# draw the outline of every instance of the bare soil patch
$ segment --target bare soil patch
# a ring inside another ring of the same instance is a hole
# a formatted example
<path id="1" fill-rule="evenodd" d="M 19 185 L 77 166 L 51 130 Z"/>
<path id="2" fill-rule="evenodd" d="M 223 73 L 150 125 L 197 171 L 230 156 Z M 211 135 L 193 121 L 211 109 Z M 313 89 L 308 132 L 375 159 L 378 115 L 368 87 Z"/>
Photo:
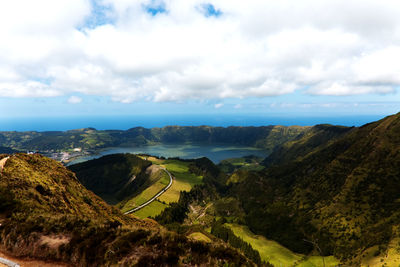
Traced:
<path id="1" fill-rule="evenodd" d="M 65 263 L 55 262 L 49 262 L 33 259 L 27 259 L 17 258 L 5 253 L 2 251 L 0 251 L 0 257 L 4 258 L 19 264 L 22 267 L 70 267 L 72 266 Z M 6 266 L 1 264 L 0 263 L 0 267 Z"/>

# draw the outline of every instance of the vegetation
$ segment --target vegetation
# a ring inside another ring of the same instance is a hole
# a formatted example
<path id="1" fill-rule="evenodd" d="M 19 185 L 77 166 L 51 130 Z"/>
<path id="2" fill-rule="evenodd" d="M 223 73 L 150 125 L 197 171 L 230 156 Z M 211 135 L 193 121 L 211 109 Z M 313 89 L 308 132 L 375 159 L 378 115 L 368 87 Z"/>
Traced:
<path id="1" fill-rule="evenodd" d="M 304 128 L 270 127 L 234 127 L 230 128 L 196 127 L 135 128 L 127 131 L 107 131 L 101 140 L 107 140 L 106 135 L 115 136 L 123 144 L 132 143 L 201 141 L 214 142 L 221 140 L 242 144 L 268 147 L 274 139 L 278 145 L 272 154 L 260 164 L 260 159 L 251 157 L 227 160 L 216 166 L 206 158 L 186 160 L 118 155 L 81 165 L 76 171 L 82 180 L 103 191 L 105 198 L 109 192 L 115 198 L 124 199 L 119 205 L 124 209 L 144 202 L 167 183 L 168 178 L 160 172 L 150 172 L 157 165 L 167 168 L 176 178 L 173 187 L 151 204 L 136 213 L 141 217 L 152 217 L 169 230 L 175 230 L 174 234 L 160 227 L 151 219 L 142 221 L 133 216 L 125 216 L 80 185 L 73 173 L 66 170 L 63 166 L 41 156 L 19 154 L 9 159 L 0 179 L 0 215 L 7 220 L 0 230 L 0 242 L 9 249 L 38 243 L 41 239 L 36 234 L 68 236 L 68 242 L 52 252 L 53 258 L 62 259 L 67 255 L 75 255 L 79 265 L 134 264 L 152 263 L 221 265 L 230 262 L 240 265 L 262 264 L 265 260 L 275 265 L 320 266 L 322 259 L 327 267 L 335 265 L 339 262 L 348 266 L 397 266 L 400 261 L 400 168 L 400 113 L 357 128 L 324 125 Z M 90 134 L 98 134 L 91 128 L 85 139 L 89 144 Z M 16 133 L 24 142 L 30 139 Z M 36 253 L 44 250 L 20 250 Z M 5 143 L 10 137 L 0 137 Z M 242 251 L 245 257 L 230 245 Z M 30 240 L 28 245 L 20 240 Z M 112 174 L 118 173 L 116 181 Z"/>
<path id="2" fill-rule="evenodd" d="M 274 241 L 266 239 L 265 237 L 253 234 L 247 227 L 239 225 L 233 224 L 224 224 L 232 230 L 235 235 L 241 238 L 246 242 L 250 244 L 255 250 L 259 252 L 262 260 L 267 261 L 276 266 L 284 265 L 285 266 L 301 266 L 318 267 L 323 265 L 322 257 L 318 256 L 308 256 L 296 253 L 293 252 Z M 332 256 L 328 256 L 324 258 L 324 262 L 326 267 L 330 267 L 337 266 L 340 262 Z"/>
<path id="3" fill-rule="evenodd" d="M 212 241 L 208 236 L 201 232 L 194 232 L 190 234 L 189 233 L 188 237 L 194 240 L 201 241 L 208 243 L 211 243 Z"/>
<path id="4" fill-rule="evenodd" d="M 213 203 L 206 213 L 217 218 L 224 217 L 227 221 L 247 225 L 251 231 L 276 241 L 293 251 L 292 255 L 303 255 L 298 262 L 305 266 L 317 265 L 320 259 L 318 255 L 334 255 L 348 265 L 358 265 L 366 260 L 368 248 L 378 247 L 375 258 L 388 250 L 388 244 L 399 235 L 399 202 L 398 198 L 400 173 L 398 168 L 400 161 L 398 150 L 400 146 L 400 113 L 359 128 L 350 128 L 321 125 L 293 141 L 282 145 L 263 162 L 269 167 L 260 171 L 238 170 L 227 176 L 206 159 L 199 159 L 190 166 L 191 171 L 203 177 L 203 185 L 194 188 L 191 192 L 181 195 L 179 203 L 156 218 L 160 223 L 178 231 L 186 231 L 182 226 L 177 228 L 174 222 L 186 222 L 189 226 L 199 224 L 208 227 L 206 220 L 190 219 L 197 217 L 188 214 L 194 212 L 193 206 L 210 206 L 202 203 Z M 335 264 L 336 260 L 330 256 L 325 262 Z"/>
<path id="5" fill-rule="evenodd" d="M 9 147 L 4 147 L 0 146 L 0 154 L 10 154 L 20 152 Z"/>
<path id="6" fill-rule="evenodd" d="M 21 150 L 50 151 L 68 151 L 78 147 L 84 150 L 94 150 L 107 147 L 113 147 L 134 146 L 158 143 L 197 142 L 213 144 L 214 143 L 227 143 L 238 144 L 263 148 L 271 151 L 275 146 L 283 143 L 296 137 L 309 129 L 309 127 L 302 127 L 294 126 L 290 127 L 278 126 L 250 127 L 230 127 L 226 128 L 220 127 L 199 126 L 193 127 L 168 126 L 163 128 L 157 128 L 147 129 L 140 127 L 133 128 L 125 131 L 117 130 L 105 130 L 105 131 L 88 128 L 67 131 L 37 132 L 33 131 L 25 132 L 0 132 L 0 146 Z"/>
<path id="7" fill-rule="evenodd" d="M 101 157 L 101 158 L 84 162 L 69 166 L 68 168 L 73 171 L 84 186 L 112 204 L 116 204 L 137 191 L 148 179 L 148 175 L 146 175 L 146 170 L 152 163 L 141 158 L 131 154 L 114 154 Z"/>
<path id="8" fill-rule="evenodd" d="M 157 216 L 161 213 L 167 208 L 170 206 L 157 200 L 156 200 L 154 201 L 145 207 L 135 212 L 134 215 L 140 218 L 149 218 L 149 217 L 153 218 Z"/>
<path id="9" fill-rule="evenodd" d="M 73 173 L 59 163 L 39 155 L 16 154 L 10 157 L 1 175 L 0 186 L 2 205 L 0 211 L 2 222 L 0 228 L 0 245 L 16 256 L 33 257 L 49 260 L 65 261 L 75 266 L 171 266 L 175 265 L 242 266 L 254 266 L 252 262 L 235 250 L 220 243 L 208 243 L 191 240 L 182 235 L 166 231 L 150 220 L 143 221 L 131 216 L 125 216 L 119 210 L 108 205 L 81 185 Z"/>
<path id="10" fill-rule="evenodd" d="M 154 217 L 160 214 L 163 210 L 179 200 L 181 192 L 186 192 L 191 190 L 194 185 L 202 183 L 202 177 L 192 173 L 189 170 L 190 161 L 175 159 L 161 159 L 153 157 L 148 157 L 148 159 L 154 163 L 153 167 L 161 166 L 162 168 L 166 168 L 173 176 L 174 178 L 172 186 L 157 199 L 157 203 L 154 202 L 147 206 L 136 212 L 135 215 L 141 218 Z M 118 205 L 123 211 L 127 211 L 145 202 L 154 196 L 168 184 L 170 180 L 169 176 L 162 169 L 158 167 L 158 175 L 154 183 L 150 185 L 147 183 L 137 190 L 138 194 L 135 194 Z"/>
<path id="11" fill-rule="evenodd" d="M 170 159 L 162 159 L 154 157 L 144 156 L 139 156 L 128 154 L 114 154 L 95 159 L 67 167 L 76 173 L 79 180 L 88 188 L 100 196 L 110 204 L 114 204 L 124 212 L 128 211 L 144 203 L 150 199 L 169 184 L 170 179 L 167 173 L 161 169 L 165 168 L 173 175 L 174 179 L 172 186 L 154 202 L 147 206 L 136 212 L 135 215 L 141 218 L 154 217 L 158 215 L 171 204 L 178 202 L 181 192 L 189 192 L 194 186 L 202 183 L 202 176 L 194 173 L 189 169 L 193 161 L 188 160 Z"/>
<path id="12" fill-rule="evenodd" d="M 238 158 L 234 158 L 222 160 L 218 165 L 218 166 L 223 172 L 228 173 L 232 173 L 235 171 L 239 170 L 258 171 L 264 169 L 264 166 L 260 164 L 263 160 L 264 159 L 259 157 L 253 156 L 245 156 L 247 157 Z"/>
<path id="13" fill-rule="evenodd" d="M 118 204 L 118 207 L 124 212 L 128 211 L 144 203 L 150 199 L 168 185 L 168 184 L 170 180 L 169 176 L 163 171 L 159 170 L 157 173 L 158 179 L 157 181 L 148 187 L 141 187 L 136 191 L 140 193 L 131 198 L 128 198 L 124 201 Z M 164 207 L 167 204 L 163 204 Z M 144 188 L 143 191 L 140 190 Z"/>
<path id="14" fill-rule="evenodd" d="M 168 203 L 177 202 L 179 199 L 181 191 L 189 191 L 196 185 L 202 183 L 202 175 L 197 175 L 193 173 L 189 170 L 190 161 L 186 161 L 174 159 L 169 159 L 167 160 L 163 160 L 160 164 L 168 170 L 173 176 L 175 178 L 173 184 L 170 189 L 163 194 L 159 199 L 164 202 Z"/>
<path id="15" fill-rule="evenodd" d="M 251 245 L 235 235 L 232 230 L 224 226 L 224 222 L 223 220 L 219 220 L 215 222 L 214 222 L 211 229 L 211 233 L 215 236 L 221 239 L 230 244 L 234 247 L 239 249 L 244 252 L 245 255 L 251 259 L 258 265 L 273 266 L 264 262 L 262 262 L 259 252 L 253 249 Z"/>
<path id="16" fill-rule="evenodd" d="M 299 135 L 295 138 L 275 147 L 274 151 L 263 161 L 263 165 L 267 167 L 274 165 L 284 164 L 294 160 L 298 160 L 302 158 L 308 154 L 316 149 L 320 149 L 324 147 L 333 142 L 347 133 L 353 129 L 353 127 L 336 126 L 324 124 L 320 125 L 316 125 Z"/>
<path id="17" fill-rule="evenodd" d="M 348 130 L 330 140 L 314 147 L 310 146 L 310 136 L 304 136 L 291 145 L 284 145 L 280 153 L 272 153 L 266 161 L 270 167 L 260 172 L 239 171 L 229 180 L 229 187 L 224 191 L 224 195 L 235 197 L 245 212 L 245 223 L 251 231 L 277 241 L 296 252 L 308 254 L 318 246 L 323 255 L 334 255 L 351 265 L 356 265 L 362 263 L 362 256 L 367 249 L 376 246 L 380 247 L 378 255 L 385 252 L 390 241 L 398 236 L 400 209 L 398 197 L 400 173 L 399 165 L 400 157 L 398 150 L 400 146 L 400 113 L 359 128 Z M 305 144 L 304 151 L 301 144 Z"/>

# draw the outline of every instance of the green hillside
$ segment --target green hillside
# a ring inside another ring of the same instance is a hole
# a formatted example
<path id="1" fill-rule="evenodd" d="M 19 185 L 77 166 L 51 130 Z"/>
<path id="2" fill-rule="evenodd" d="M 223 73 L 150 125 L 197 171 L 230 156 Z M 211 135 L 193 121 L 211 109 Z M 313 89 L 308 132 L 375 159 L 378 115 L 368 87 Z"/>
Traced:
<path id="1" fill-rule="evenodd" d="M 56 151 L 71 151 L 75 148 L 80 148 L 84 150 L 95 150 L 107 147 L 124 147 L 144 145 L 149 145 L 157 143 L 179 143 L 192 142 L 212 144 L 223 143 L 251 146 L 265 149 L 271 151 L 276 146 L 293 139 L 311 127 L 289 126 L 291 127 L 281 126 L 241 127 L 229 127 L 191 126 L 166 126 L 168 127 L 147 129 L 142 127 L 133 128 L 125 131 L 121 130 L 97 130 L 92 128 L 88 128 L 65 131 L 57 131 L 37 132 L 33 131 L 25 132 L 0 132 L 0 146 L 21 150 Z"/>
<path id="2" fill-rule="evenodd" d="M 338 265 L 339 261 L 332 256 L 328 256 L 323 259 L 319 256 L 309 256 L 296 253 L 292 252 L 275 241 L 269 240 L 262 236 L 255 235 L 249 231 L 247 227 L 239 225 L 233 224 L 227 224 L 228 227 L 232 229 L 235 234 L 240 237 L 245 241 L 251 244 L 253 248 L 260 252 L 261 259 L 267 261 L 277 266 L 282 265 L 286 266 L 313 267 L 323 266 L 324 263 L 326 267 L 333 267 Z"/>
<path id="3" fill-rule="evenodd" d="M 73 171 L 85 187 L 91 190 L 110 204 L 115 205 L 124 212 L 128 211 L 146 202 L 168 185 L 170 180 L 163 168 L 167 170 L 173 175 L 174 179 L 172 186 L 155 201 L 148 206 L 134 213 L 137 216 L 141 218 L 154 217 L 159 214 L 172 203 L 178 202 L 181 191 L 190 191 L 197 184 L 202 184 L 202 177 L 191 172 L 188 167 L 193 163 L 189 160 L 169 159 L 162 159 L 154 157 L 142 156 L 138 156 L 130 154 L 113 154 L 81 163 L 69 166 L 68 168 Z"/>
<path id="4" fill-rule="evenodd" d="M 289 162 L 294 160 L 298 160 L 303 157 L 304 157 L 309 153 L 326 146 L 330 143 L 339 138 L 343 136 L 355 127 L 350 127 L 327 125 L 316 125 L 306 130 L 295 138 L 275 147 L 274 151 L 263 161 L 263 165 L 268 167 L 268 166 L 280 164 Z"/>
<path id="5" fill-rule="evenodd" d="M 199 159 L 194 161 L 190 168 L 192 172 L 203 176 L 203 184 L 195 187 L 189 192 L 181 194 L 178 204 L 166 209 L 162 214 L 156 217 L 159 222 L 176 231 L 185 233 L 211 231 L 221 238 L 256 256 L 243 242 L 247 242 L 266 259 L 270 258 L 275 265 L 290 256 L 297 266 L 321 266 L 321 255 L 325 256 L 326 264 L 336 265 L 338 259 L 345 266 L 398 266 L 400 262 L 400 231 L 400 203 L 399 199 L 400 185 L 400 113 L 379 121 L 355 128 L 322 125 L 314 127 L 307 133 L 282 145 L 264 161 L 266 168 L 260 171 L 251 171 L 241 167 L 247 160 L 228 160 L 219 166 L 224 167 L 237 164 L 235 172 L 228 175 L 207 159 Z M 220 226 L 215 227 L 220 221 L 227 222 L 229 226 L 235 226 L 232 233 Z M 273 251 L 274 245 L 277 250 L 273 258 L 266 252 Z"/>
<path id="6" fill-rule="evenodd" d="M 79 180 L 87 189 L 91 190 L 111 204 L 115 204 L 121 201 L 125 198 L 133 194 L 143 185 L 149 186 L 148 181 L 149 176 L 146 174 L 146 170 L 152 163 L 141 158 L 131 154 L 114 154 L 101 157 L 101 158 L 88 161 L 69 166 L 68 168 L 76 174 Z"/>
<path id="7" fill-rule="evenodd" d="M 58 260 L 65 260 L 66 255 L 76 255 L 77 265 L 137 264 L 150 260 L 159 263 L 171 260 L 171 264 L 187 264 L 222 265 L 229 262 L 239 265 L 252 265 L 243 255 L 260 265 L 265 260 L 277 266 L 281 264 L 297 266 L 334 266 L 339 262 L 345 266 L 399 266 L 400 260 L 400 113 L 360 127 L 347 127 L 322 125 L 306 128 L 295 134 L 282 133 L 284 128 L 273 128 L 277 136 L 287 136 L 277 143 L 274 151 L 265 160 L 253 157 L 226 160 L 217 166 L 206 158 L 191 160 L 168 159 L 120 154 L 107 156 L 70 167 L 87 187 L 124 210 L 141 204 L 165 186 L 168 180 L 161 167 L 171 172 L 175 178 L 172 187 L 149 206 L 137 212 L 137 216 L 144 218 L 150 216 L 176 234 L 169 232 L 150 219 L 143 221 L 134 216 L 125 216 L 117 209 L 109 206 L 81 185 L 75 175 L 60 164 L 38 155 L 18 154 L 7 159 L 0 181 L 0 242 L 11 251 L 23 251 L 27 255 L 38 257 L 37 251 Z M 248 136 L 255 139 L 245 141 L 257 145 L 255 140 L 267 140 L 264 133 L 247 129 L 229 129 L 234 133 L 231 137 L 223 130 L 193 127 L 167 127 L 151 129 L 137 128 L 129 130 L 117 137 L 127 143 L 140 132 L 141 140 L 169 142 L 211 138 L 203 130 L 213 133 L 210 142 L 224 138 L 230 142 L 242 142 L 237 137 Z M 63 242 L 55 249 L 44 246 L 43 250 L 37 249 L 43 242 L 56 236 Z M 106 251 L 128 247 L 122 254 L 112 256 Z M 279 140 L 270 130 L 272 140 Z"/>
<path id="8" fill-rule="evenodd" d="M 302 240 L 306 239 L 316 243 L 325 255 L 333 254 L 345 261 L 358 265 L 365 250 L 370 247 L 379 246 L 379 251 L 375 254 L 385 253 L 387 246 L 392 239 L 398 236 L 397 227 L 399 226 L 400 206 L 399 196 L 400 188 L 400 115 L 397 114 L 359 128 L 354 128 L 310 150 L 309 138 L 304 141 L 300 140 L 287 145 L 288 149 L 283 153 L 273 153 L 266 162 L 283 162 L 258 173 L 241 171 L 230 185 L 228 196 L 233 196 L 239 199 L 241 206 L 246 213 L 244 220 L 252 231 L 277 241 L 294 251 L 307 253 L 314 249 Z M 293 159 L 285 162 L 285 157 Z"/>
<path id="9" fill-rule="evenodd" d="M 192 266 L 196 265 L 211 266 L 223 265 L 236 266 L 253 266 L 253 264 L 240 253 L 221 242 L 206 243 L 195 241 L 184 236 L 167 231 L 151 220 L 140 220 L 132 216 L 123 215 L 119 210 L 108 205 L 98 197 L 83 187 L 74 174 L 59 163 L 40 155 L 15 154 L 11 156 L 2 154 L 0 158 L 4 164 L 0 177 L 0 245 L 10 253 L 18 257 L 36 258 L 48 261 L 66 262 L 72 266 L 170 266 L 183 265 Z"/>

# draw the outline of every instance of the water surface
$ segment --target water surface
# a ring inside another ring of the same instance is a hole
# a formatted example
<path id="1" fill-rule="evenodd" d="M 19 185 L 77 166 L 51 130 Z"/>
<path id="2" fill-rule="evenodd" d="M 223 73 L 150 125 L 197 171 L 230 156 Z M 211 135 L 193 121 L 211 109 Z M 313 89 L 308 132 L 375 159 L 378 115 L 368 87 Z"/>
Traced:
<path id="1" fill-rule="evenodd" d="M 202 125 L 227 127 L 228 126 L 257 126 L 278 125 L 289 126 L 293 125 L 306 126 L 311 126 L 317 124 L 329 124 L 349 126 L 359 126 L 380 119 L 385 116 L 373 115 L 359 115 L 337 116 L 285 116 L 251 115 L 226 114 L 206 115 L 181 115 L 149 115 L 127 116 L 80 116 L 58 117 L 38 117 L 30 118 L 0 117 L 0 131 L 64 131 L 74 129 L 92 127 L 101 130 L 117 129 L 124 130 L 135 127 L 140 126 L 147 128 L 162 127 L 169 125 L 190 126 L 198 126 Z"/>
<path id="2" fill-rule="evenodd" d="M 127 153 L 140 154 L 140 153 L 169 158 L 172 157 L 178 157 L 184 159 L 191 159 L 203 157 L 207 157 L 215 163 L 219 163 L 221 160 L 229 158 L 236 158 L 251 155 L 262 157 L 268 157 L 269 151 L 256 148 L 253 147 L 239 146 L 227 144 L 195 144 L 161 144 L 148 146 L 132 147 L 125 147 L 109 148 L 101 150 L 98 154 L 89 156 L 81 157 L 71 161 L 68 165 L 74 164 L 93 159 L 106 155 L 118 153 Z"/>

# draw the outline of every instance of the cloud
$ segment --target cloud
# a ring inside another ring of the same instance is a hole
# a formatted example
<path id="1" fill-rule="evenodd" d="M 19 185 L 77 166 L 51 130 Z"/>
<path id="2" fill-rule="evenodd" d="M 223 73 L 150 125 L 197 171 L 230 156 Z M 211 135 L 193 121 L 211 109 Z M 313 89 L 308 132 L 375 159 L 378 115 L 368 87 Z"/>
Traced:
<path id="1" fill-rule="evenodd" d="M 74 104 L 78 104 L 82 102 L 82 98 L 76 96 L 73 96 L 69 97 L 67 101 L 69 102 L 67 103 Z"/>
<path id="2" fill-rule="evenodd" d="M 215 110 L 216 109 L 221 109 L 219 108 L 223 107 L 224 104 L 222 103 L 218 103 L 214 105 Z"/>
<path id="3" fill-rule="evenodd" d="M 0 95 L 10 97 L 51 97 L 76 93 L 91 95 L 108 96 L 117 102 L 151 101 L 155 102 L 278 96 L 289 94 L 306 87 L 305 93 L 313 95 L 333 95 L 388 94 L 393 93 L 400 83 L 400 3 L 396 0 L 387 0 L 384 5 L 380 0 L 328 1 L 309 0 L 299 1 L 284 0 L 280 1 L 196 0 L 139 0 L 135 1 L 117 0 L 62 0 L 58 1 L 44 0 L 17 0 L 0 2 Z"/>
<path id="4" fill-rule="evenodd" d="M 240 104 L 236 104 L 234 107 L 234 109 L 240 109 L 244 107 Z"/>

